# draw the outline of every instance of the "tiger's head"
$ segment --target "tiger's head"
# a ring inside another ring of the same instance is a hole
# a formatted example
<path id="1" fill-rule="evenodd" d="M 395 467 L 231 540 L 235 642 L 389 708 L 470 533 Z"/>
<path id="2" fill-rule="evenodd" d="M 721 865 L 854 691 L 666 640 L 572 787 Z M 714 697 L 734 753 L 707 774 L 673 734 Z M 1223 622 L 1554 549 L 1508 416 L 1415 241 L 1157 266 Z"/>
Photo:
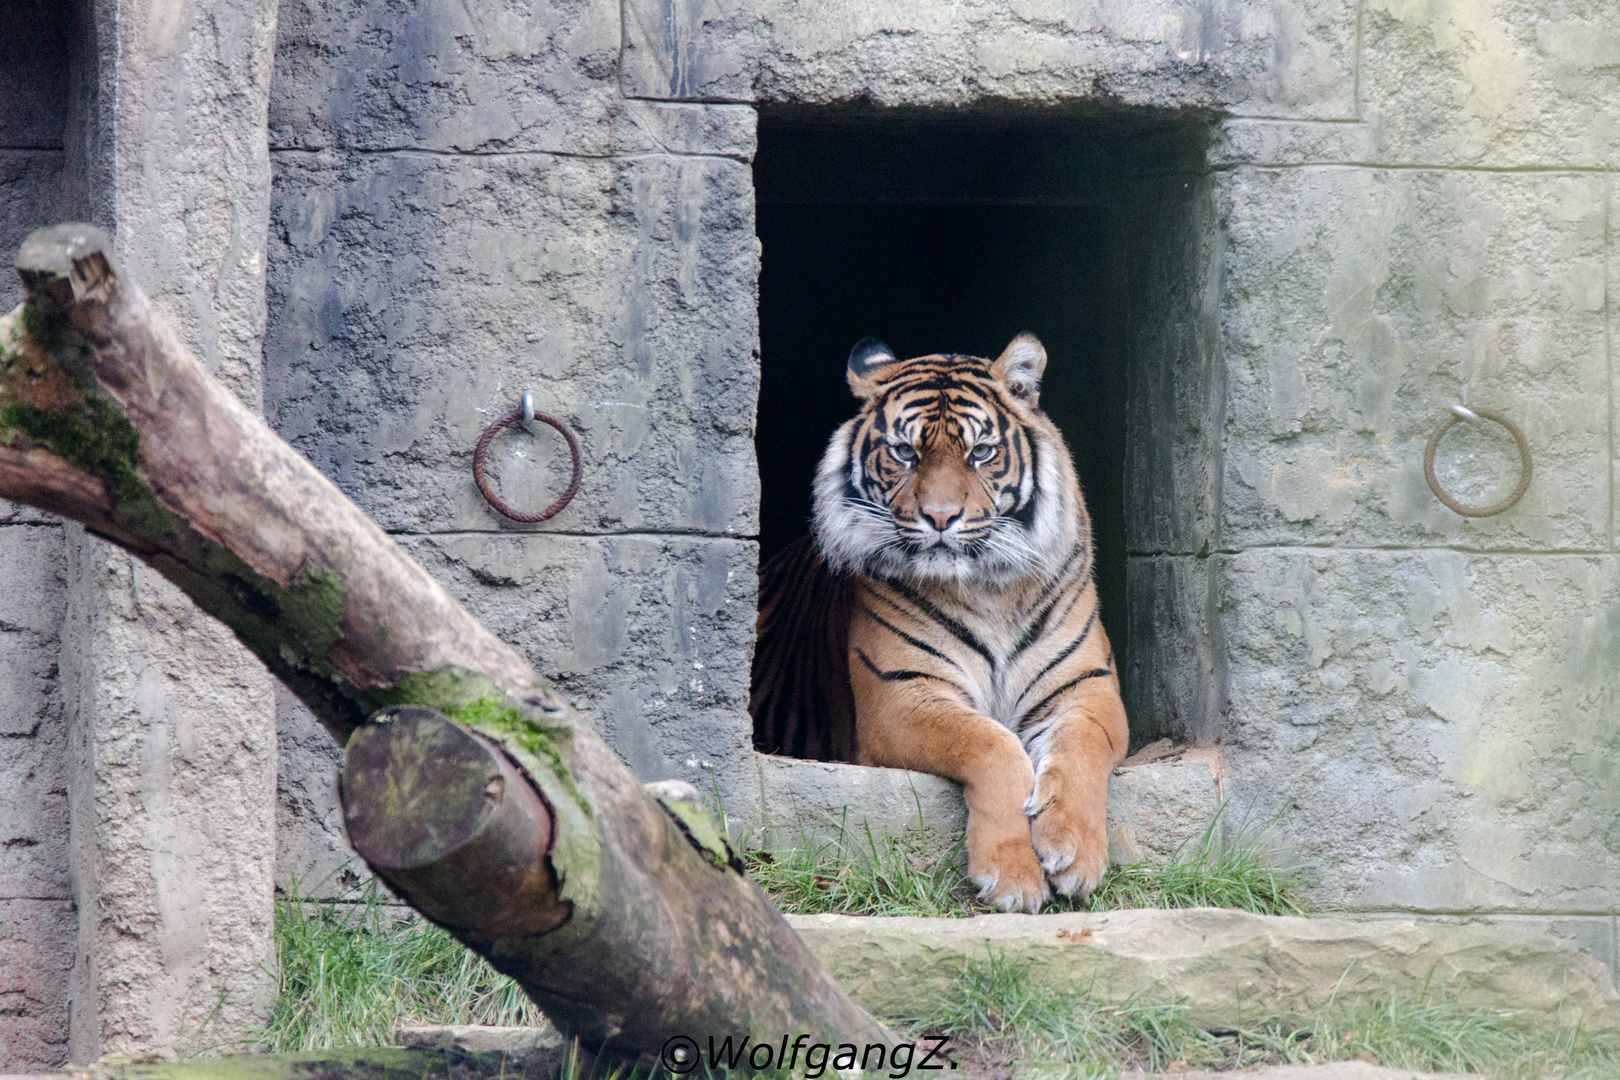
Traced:
<path id="1" fill-rule="evenodd" d="M 942 353 L 900 361 L 880 340 L 865 338 L 849 353 L 848 384 L 862 404 L 860 413 L 835 432 L 817 470 L 814 529 L 820 552 L 835 569 L 889 577 L 999 585 L 1057 569 L 1088 523 L 1069 454 L 1057 429 L 1038 408 L 1040 379 L 1046 363 L 1046 351 L 1032 334 L 1020 334 L 996 360 Z"/>

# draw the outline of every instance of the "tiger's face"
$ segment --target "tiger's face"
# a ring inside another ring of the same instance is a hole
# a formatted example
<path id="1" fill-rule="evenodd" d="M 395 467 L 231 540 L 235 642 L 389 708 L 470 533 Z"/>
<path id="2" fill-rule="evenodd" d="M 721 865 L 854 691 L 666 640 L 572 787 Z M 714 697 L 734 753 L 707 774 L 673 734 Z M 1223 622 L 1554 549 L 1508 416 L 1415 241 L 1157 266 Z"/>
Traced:
<path id="1" fill-rule="evenodd" d="M 859 415 L 836 432 L 819 469 L 816 494 L 816 536 L 825 557 L 837 568 L 914 579 L 1002 583 L 1037 572 L 1047 560 L 1059 500 L 1048 498 L 1044 516 L 1041 491 L 1052 488 L 1053 445 L 1067 459 L 1055 429 L 1037 408 L 1039 380 L 1047 357 L 1038 340 L 1028 334 L 1017 336 L 996 361 L 942 353 L 901 361 L 876 339 L 863 339 L 850 354 L 847 380 L 863 404 Z"/>

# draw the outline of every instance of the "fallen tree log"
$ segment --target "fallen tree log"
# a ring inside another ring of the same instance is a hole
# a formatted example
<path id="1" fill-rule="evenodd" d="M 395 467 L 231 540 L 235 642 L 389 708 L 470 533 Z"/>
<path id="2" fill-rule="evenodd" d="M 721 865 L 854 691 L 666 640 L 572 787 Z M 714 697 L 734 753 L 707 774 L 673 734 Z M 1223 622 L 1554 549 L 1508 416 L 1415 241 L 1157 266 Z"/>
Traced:
<path id="1" fill-rule="evenodd" d="M 737 864 L 717 832 L 676 799 L 653 800 L 614 753 L 513 649 L 487 631 L 334 486 L 207 373 L 156 315 L 98 228 L 74 224 L 39 230 L 26 240 L 15 261 L 29 298 L 0 322 L 0 496 L 70 517 L 145 560 L 233 630 L 347 748 L 341 787 L 346 820 L 359 853 L 399 895 L 516 980 L 564 1032 L 629 1053 L 655 1056 L 671 1036 L 746 1035 L 769 1042 L 801 1033 L 826 1043 L 888 1041 L 894 1037 L 850 1001 Z"/>

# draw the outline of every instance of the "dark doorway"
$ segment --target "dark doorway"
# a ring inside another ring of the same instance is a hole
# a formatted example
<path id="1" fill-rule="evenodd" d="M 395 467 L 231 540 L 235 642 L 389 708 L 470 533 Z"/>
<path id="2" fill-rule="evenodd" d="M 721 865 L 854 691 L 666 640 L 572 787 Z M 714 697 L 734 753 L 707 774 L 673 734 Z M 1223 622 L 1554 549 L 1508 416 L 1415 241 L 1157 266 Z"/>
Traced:
<path id="1" fill-rule="evenodd" d="M 756 170 L 758 234 L 763 246 L 760 297 L 762 378 L 756 442 L 762 483 L 760 544 L 762 561 L 808 531 L 813 471 L 830 435 L 857 408 L 843 378 L 850 345 L 865 335 L 880 337 L 902 357 L 950 351 L 994 358 L 1019 331 L 1035 332 L 1049 352 L 1041 402 L 1070 445 L 1093 519 L 1103 617 L 1122 669 L 1125 662 L 1126 545 L 1124 513 L 1125 369 L 1109 210 L 1080 200 L 1047 201 L 1017 189 L 1020 168 L 1050 167 L 1055 143 L 1045 129 L 1003 131 L 910 124 L 889 133 L 867 125 L 851 132 L 829 125 L 774 124 L 762 121 Z M 945 200 L 907 202 L 909 191 Z M 941 192 L 940 169 L 955 177 Z"/>

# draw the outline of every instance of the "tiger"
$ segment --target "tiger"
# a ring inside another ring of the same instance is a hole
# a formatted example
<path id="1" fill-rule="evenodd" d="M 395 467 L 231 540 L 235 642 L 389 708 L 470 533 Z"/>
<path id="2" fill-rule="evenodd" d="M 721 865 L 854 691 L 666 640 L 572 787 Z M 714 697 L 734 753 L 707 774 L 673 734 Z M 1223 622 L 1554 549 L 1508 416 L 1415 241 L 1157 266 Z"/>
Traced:
<path id="1" fill-rule="evenodd" d="M 786 548 L 763 568 L 750 697 L 756 748 L 763 752 L 923 771 L 959 782 L 968 808 L 967 872 L 982 901 L 1002 911 L 1035 912 L 1056 893 L 1086 900 L 1109 868 L 1105 821 L 1108 778 L 1128 748 L 1127 720 L 1108 636 L 1100 623 L 1090 521 L 1072 458 L 1058 429 L 1038 407 L 1047 354 L 1037 337 L 1027 333 L 1015 336 L 997 359 L 937 353 L 902 361 L 876 338 L 861 339 L 848 355 L 846 377 L 860 411 L 834 433 L 815 473 L 811 535 Z"/>

